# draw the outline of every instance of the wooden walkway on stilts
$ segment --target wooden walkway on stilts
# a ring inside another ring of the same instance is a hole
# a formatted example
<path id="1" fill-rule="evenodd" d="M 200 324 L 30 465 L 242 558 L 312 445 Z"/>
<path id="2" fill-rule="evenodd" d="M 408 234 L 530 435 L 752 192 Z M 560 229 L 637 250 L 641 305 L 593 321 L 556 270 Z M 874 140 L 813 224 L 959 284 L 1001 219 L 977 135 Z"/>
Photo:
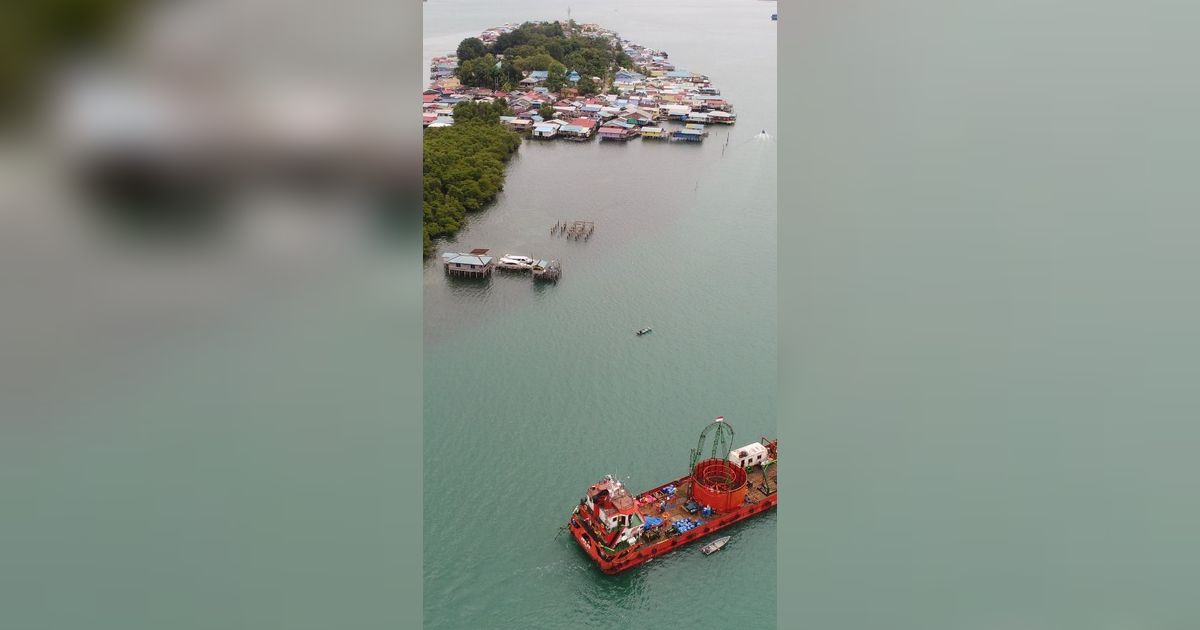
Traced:
<path id="1" fill-rule="evenodd" d="M 575 221 L 571 223 L 564 221 L 559 221 L 551 228 L 550 233 L 552 236 L 557 235 L 564 236 L 570 240 L 588 240 L 594 231 L 596 225 L 591 221 Z"/>

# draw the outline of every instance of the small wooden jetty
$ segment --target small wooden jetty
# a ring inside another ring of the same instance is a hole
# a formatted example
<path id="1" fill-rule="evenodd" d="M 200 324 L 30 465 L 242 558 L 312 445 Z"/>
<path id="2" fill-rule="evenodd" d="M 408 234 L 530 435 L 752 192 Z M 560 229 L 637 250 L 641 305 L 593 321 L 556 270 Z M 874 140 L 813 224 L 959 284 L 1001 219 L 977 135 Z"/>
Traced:
<path id="1" fill-rule="evenodd" d="M 465 253 L 459 252 L 446 252 L 442 254 L 443 267 L 447 275 L 472 278 L 484 278 L 489 277 L 495 267 L 494 258 L 487 254 L 490 250 L 486 248 L 478 248 Z"/>
<path id="2" fill-rule="evenodd" d="M 548 261 L 544 260 L 540 260 L 532 267 L 532 276 L 535 281 L 550 282 L 557 282 L 561 275 L 561 264 L 556 258 Z"/>

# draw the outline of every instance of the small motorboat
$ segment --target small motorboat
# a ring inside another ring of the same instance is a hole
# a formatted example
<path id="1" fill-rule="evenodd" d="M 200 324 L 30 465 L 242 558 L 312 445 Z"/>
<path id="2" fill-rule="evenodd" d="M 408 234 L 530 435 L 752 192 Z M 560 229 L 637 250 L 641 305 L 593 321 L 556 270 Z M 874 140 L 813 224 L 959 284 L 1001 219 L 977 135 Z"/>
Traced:
<path id="1" fill-rule="evenodd" d="M 647 327 L 639 330 L 636 333 L 636 335 L 641 336 L 651 332 L 652 329 Z"/>
<path id="2" fill-rule="evenodd" d="M 702 551 L 705 555 L 709 555 L 719 550 L 727 544 L 731 537 L 729 536 L 724 536 L 702 547 Z"/>

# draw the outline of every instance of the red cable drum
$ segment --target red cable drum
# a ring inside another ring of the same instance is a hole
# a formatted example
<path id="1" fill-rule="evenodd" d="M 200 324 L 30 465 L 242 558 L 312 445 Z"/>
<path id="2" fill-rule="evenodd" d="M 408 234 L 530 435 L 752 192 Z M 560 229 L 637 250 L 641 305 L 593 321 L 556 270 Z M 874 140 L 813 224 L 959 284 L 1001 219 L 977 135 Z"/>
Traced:
<path id="1" fill-rule="evenodd" d="M 718 512 L 728 512 L 742 506 L 747 492 L 747 477 L 744 469 L 728 460 L 714 458 L 701 461 L 697 464 L 693 473 L 692 497 L 701 507 L 709 506 Z"/>

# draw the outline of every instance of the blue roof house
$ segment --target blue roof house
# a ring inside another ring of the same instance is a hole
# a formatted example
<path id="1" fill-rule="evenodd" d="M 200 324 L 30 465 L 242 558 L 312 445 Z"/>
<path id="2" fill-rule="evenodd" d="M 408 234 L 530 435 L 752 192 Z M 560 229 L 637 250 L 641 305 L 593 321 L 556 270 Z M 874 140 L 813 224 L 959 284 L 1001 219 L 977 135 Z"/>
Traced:
<path id="1" fill-rule="evenodd" d="M 567 76 L 567 80 L 573 83 L 577 83 L 581 78 L 579 74 L 575 70 L 571 70 Z"/>
<path id="2" fill-rule="evenodd" d="M 443 265 L 446 272 L 452 275 L 460 275 L 476 277 L 483 277 L 490 274 L 494 266 L 493 257 L 483 254 L 488 250 L 475 250 L 481 253 L 460 253 L 448 252 L 442 254 Z"/>

